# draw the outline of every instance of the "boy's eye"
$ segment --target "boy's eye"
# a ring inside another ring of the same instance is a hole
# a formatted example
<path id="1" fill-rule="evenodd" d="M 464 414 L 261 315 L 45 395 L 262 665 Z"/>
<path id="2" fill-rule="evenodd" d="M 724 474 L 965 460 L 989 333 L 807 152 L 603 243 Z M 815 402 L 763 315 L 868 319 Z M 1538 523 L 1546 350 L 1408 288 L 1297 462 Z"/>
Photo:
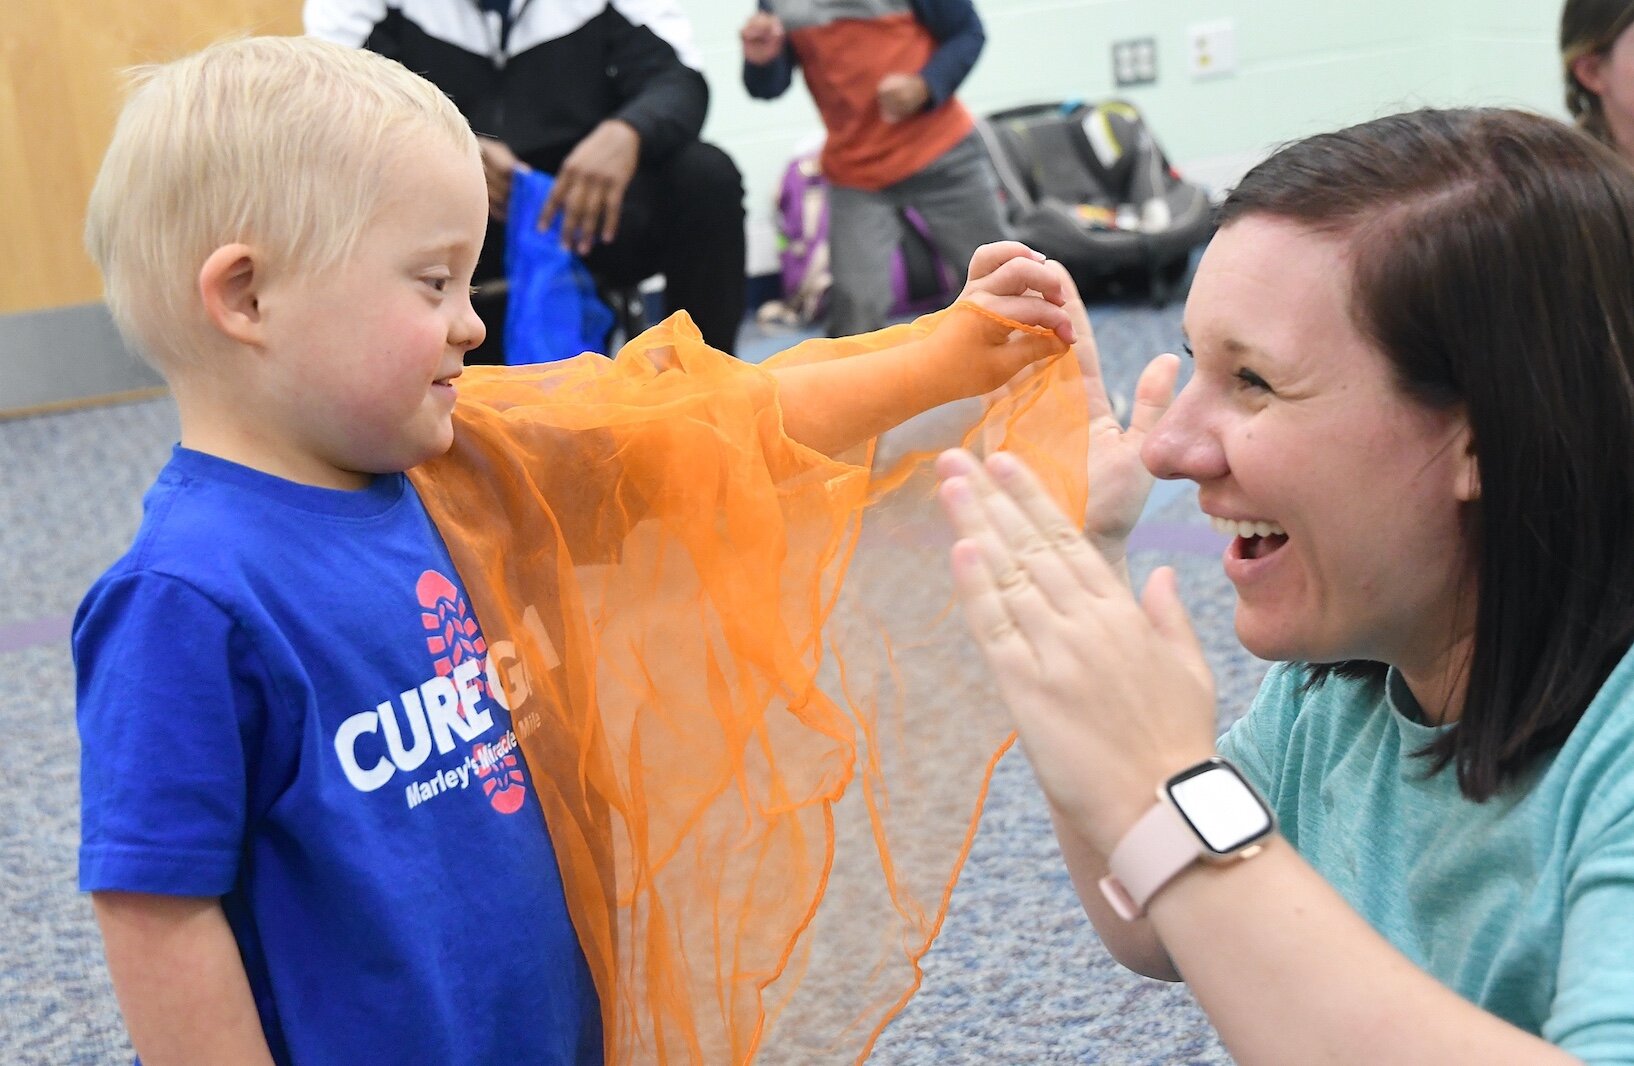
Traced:
<path id="1" fill-rule="evenodd" d="M 429 286 L 439 293 L 444 292 L 451 279 L 446 277 L 429 277 L 424 280 Z"/>

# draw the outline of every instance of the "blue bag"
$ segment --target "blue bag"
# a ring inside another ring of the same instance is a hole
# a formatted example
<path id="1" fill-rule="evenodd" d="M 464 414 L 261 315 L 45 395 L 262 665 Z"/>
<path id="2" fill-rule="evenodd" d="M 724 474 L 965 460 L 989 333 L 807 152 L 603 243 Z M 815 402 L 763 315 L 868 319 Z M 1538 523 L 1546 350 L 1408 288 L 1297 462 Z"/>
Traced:
<path id="1" fill-rule="evenodd" d="M 508 309 L 504 326 L 504 356 L 509 365 L 555 361 L 603 349 L 614 321 L 613 312 L 598 298 L 594 281 L 581 260 L 561 243 L 561 213 L 542 231 L 536 222 L 554 184 L 551 175 L 531 170 L 514 173 L 507 219 L 506 270 L 509 281 Z"/>

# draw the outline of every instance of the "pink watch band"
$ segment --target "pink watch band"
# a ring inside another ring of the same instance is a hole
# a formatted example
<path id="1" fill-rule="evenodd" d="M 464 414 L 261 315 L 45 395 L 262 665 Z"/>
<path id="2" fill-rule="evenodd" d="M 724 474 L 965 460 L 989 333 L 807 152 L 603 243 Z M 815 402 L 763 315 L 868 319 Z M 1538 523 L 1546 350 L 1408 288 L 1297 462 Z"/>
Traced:
<path id="1" fill-rule="evenodd" d="M 1203 854 L 1198 837 L 1171 803 L 1164 797 L 1144 814 L 1117 844 L 1108 860 L 1109 873 L 1099 881 L 1099 888 L 1116 913 L 1127 922 L 1141 916 L 1153 895 L 1171 879 L 1198 859 Z"/>

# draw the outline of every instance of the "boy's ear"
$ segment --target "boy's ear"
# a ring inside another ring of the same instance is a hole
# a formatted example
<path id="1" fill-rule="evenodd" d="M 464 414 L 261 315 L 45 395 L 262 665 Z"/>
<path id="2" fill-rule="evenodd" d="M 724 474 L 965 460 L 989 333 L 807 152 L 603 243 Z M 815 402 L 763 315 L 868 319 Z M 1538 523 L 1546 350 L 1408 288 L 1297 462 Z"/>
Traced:
<path id="1" fill-rule="evenodd" d="M 220 246 L 208 257 L 199 272 L 198 286 L 205 313 L 215 327 L 230 339 L 246 344 L 257 345 L 262 341 L 263 318 L 259 301 L 261 288 L 265 280 L 265 263 L 259 252 L 251 246 L 239 243 Z"/>
<path id="2" fill-rule="evenodd" d="M 1603 95 L 1605 86 L 1602 71 L 1604 55 L 1599 53 L 1589 53 L 1578 57 L 1571 63 L 1571 73 L 1582 86 L 1597 96 Z"/>

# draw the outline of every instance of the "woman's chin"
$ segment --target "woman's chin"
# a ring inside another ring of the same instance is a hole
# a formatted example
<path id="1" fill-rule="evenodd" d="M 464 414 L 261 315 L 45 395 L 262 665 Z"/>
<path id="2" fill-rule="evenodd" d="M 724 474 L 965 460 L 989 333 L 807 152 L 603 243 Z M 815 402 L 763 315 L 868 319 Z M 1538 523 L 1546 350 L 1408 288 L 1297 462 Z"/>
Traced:
<path id="1" fill-rule="evenodd" d="M 1284 620 L 1266 618 L 1262 613 L 1245 609 L 1239 601 L 1234 619 L 1235 629 L 1238 640 L 1249 653 L 1259 659 L 1275 662 L 1288 661 L 1323 661 L 1323 657 L 1311 638 L 1310 632 Z"/>

